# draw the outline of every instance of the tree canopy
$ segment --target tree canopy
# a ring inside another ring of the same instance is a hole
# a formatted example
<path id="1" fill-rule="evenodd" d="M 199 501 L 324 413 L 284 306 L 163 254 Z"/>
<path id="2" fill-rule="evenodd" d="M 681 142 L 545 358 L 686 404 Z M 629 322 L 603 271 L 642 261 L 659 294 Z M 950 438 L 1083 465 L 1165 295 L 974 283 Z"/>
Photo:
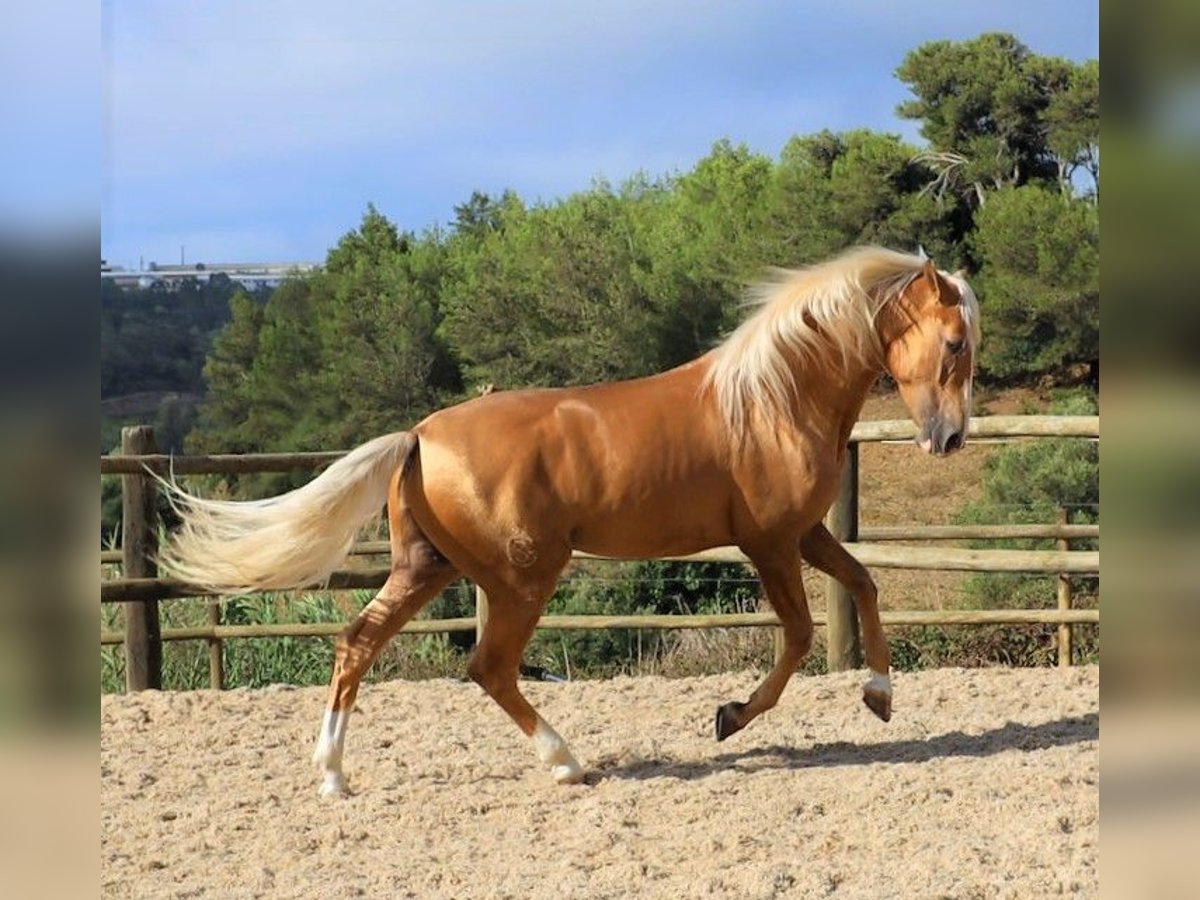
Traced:
<path id="1" fill-rule="evenodd" d="M 102 395 L 199 380 L 198 344 L 210 349 L 202 370 L 206 394 L 189 446 L 211 452 L 348 446 L 384 431 L 399 429 L 491 382 L 498 388 L 585 383 L 644 375 L 705 353 L 739 320 L 745 288 L 770 266 L 796 266 L 821 260 L 855 243 L 876 243 L 908 251 L 923 246 L 943 269 L 967 267 L 982 302 L 985 338 L 980 377 L 1009 379 L 1068 374 L 1099 362 L 1098 65 L 1037 56 L 1011 35 L 988 34 L 966 42 L 935 41 L 912 50 L 896 70 L 914 96 L 897 110 L 901 117 L 919 120 L 927 147 L 914 147 L 895 135 L 863 130 L 796 135 L 775 159 L 722 139 L 689 171 L 661 177 L 639 174 L 616 186 L 602 181 L 561 200 L 530 205 L 510 190 L 496 197 L 476 191 L 457 208 L 450 227 L 407 232 L 370 205 L 359 224 L 330 250 L 322 269 L 257 297 L 226 287 L 214 311 L 213 289 L 104 296 Z M 188 327 L 165 335 L 155 331 L 149 311 L 188 318 Z"/>
<path id="2" fill-rule="evenodd" d="M 915 98 L 897 107 L 900 117 L 921 121 L 921 133 L 931 144 L 923 158 L 938 171 L 937 191 L 960 195 L 976 206 L 983 206 L 989 192 L 1033 182 L 1056 181 L 1066 190 L 1075 171 L 1081 166 L 1098 176 L 1099 108 L 1099 72 L 1096 60 L 1078 65 L 1062 59 L 1035 55 L 1012 34 L 990 33 L 966 42 L 936 41 L 922 45 L 907 56 L 895 73 L 910 88 Z"/>

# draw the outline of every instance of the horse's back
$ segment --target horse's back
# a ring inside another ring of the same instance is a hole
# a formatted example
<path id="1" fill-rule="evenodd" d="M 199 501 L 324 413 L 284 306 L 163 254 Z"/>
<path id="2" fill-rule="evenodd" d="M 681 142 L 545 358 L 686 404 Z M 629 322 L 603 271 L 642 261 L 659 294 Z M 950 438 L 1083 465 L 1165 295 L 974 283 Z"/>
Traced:
<path id="1" fill-rule="evenodd" d="M 702 401 L 695 366 L 651 378 L 583 388 L 499 392 L 435 413 L 419 425 L 420 483 L 410 488 L 408 499 L 441 527 L 468 543 L 505 548 L 515 539 L 620 556 L 647 556 L 683 552 L 728 542 L 729 479 L 720 426 Z"/>

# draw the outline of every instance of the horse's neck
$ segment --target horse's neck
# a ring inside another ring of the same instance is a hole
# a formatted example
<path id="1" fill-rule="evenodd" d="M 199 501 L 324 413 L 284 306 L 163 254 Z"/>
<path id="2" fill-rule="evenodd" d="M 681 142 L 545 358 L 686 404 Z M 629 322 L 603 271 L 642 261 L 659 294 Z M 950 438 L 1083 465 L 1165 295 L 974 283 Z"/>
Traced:
<path id="1" fill-rule="evenodd" d="M 796 403 L 793 413 L 797 425 L 806 432 L 823 439 L 838 453 L 846 446 L 850 433 L 860 414 L 870 390 L 880 375 L 878 369 L 863 363 L 852 363 L 845 370 L 837 371 L 811 365 L 799 367 L 796 371 L 797 384 Z"/>
<path id="2" fill-rule="evenodd" d="M 880 372 L 864 369 L 849 389 L 845 407 L 839 429 L 839 446 L 845 446 L 849 439 L 851 431 L 858 420 L 867 397 L 872 387 L 879 378 Z"/>
<path id="3" fill-rule="evenodd" d="M 871 389 L 884 371 L 883 360 L 869 361 L 851 355 L 842 359 L 842 366 L 830 365 L 828 361 L 799 356 L 792 359 L 789 366 L 796 381 L 797 406 L 793 411 L 796 423 L 810 433 L 822 435 L 840 458 Z M 886 346 L 899 337 L 907 327 L 907 320 L 903 311 L 888 301 L 877 311 L 875 325 L 881 345 Z"/>

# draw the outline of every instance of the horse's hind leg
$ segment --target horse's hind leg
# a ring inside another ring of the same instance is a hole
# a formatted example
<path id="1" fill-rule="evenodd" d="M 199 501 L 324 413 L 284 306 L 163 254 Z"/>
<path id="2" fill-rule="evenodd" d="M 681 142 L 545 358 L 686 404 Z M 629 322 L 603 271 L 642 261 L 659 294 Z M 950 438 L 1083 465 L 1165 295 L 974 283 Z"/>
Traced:
<path id="1" fill-rule="evenodd" d="M 815 567 L 836 579 L 850 591 L 854 598 L 863 635 L 866 661 L 871 675 L 863 690 L 863 702 L 883 721 L 889 721 L 891 714 L 892 692 L 889 674 L 890 654 L 879 615 L 876 586 L 866 569 L 830 533 L 824 525 L 818 524 L 804 535 L 801 541 L 801 552 L 805 559 Z"/>
<path id="2" fill-rule="evenodd" d="M 785 638 L 783 651 L 770 672 L 746 703 L 728 702 L 718 709 L 714 723 L 718 742 L 745 727 L 753 719 L 775 706 L 791 676 L 811 646 L 813 627 L 801 576 L 801 561 L 798 551 L 789 548 L 781 552 L 776 550 L 768 554 L 747 552 L 758 572 L 768 599 L 780 619 Z"/>
<path id="3" fill-rule="evenodd" d="M 390 639 L 433 597 L 457 576 L 456 570 L 419 531 L 406 512 L 400 511 L 391 516 L 393 561 L 391 574 L 376 596 L 337 638 L 329 698 L 313 759 L 322 768 L 323 779 L 320 791 L 322 795 L 343 795 L 347 789 L 342 770 L 342 760 L 347 722 L 363 676 Z"/>
<path id="4" fill-rule="evenodd" d="M 508 714 L 524 734 L 532 739 L 540 761 L 550 766 L 552 777 L 560 784 L 580 782 L 585 774 L 564 740 L 537 712 L 520 691 L 517 680 L 523 651 L 534 631 L 543 606 L 551 590 L 544 590 L 532 598 L 508 589 L 498 589 L 488 586 L 489 613 L 483 633 L 468 664 L 468 673 Z"/>

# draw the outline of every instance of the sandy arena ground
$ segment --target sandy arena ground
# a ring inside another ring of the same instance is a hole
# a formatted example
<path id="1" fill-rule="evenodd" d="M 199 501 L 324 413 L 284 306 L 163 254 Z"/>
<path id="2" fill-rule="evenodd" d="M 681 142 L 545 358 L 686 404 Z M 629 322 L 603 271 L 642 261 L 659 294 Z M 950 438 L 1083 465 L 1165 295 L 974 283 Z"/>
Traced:
<path id="1" fill-rule="evenodd" d="M 326 692 L 312 687 L 101 697 L 101 888 L 109 897 L 469 897 L 560 898 L 688 897 L 1019 898 L 1098 893 L 1099 825 L 1099 670 L 1086 667 L 1067 670 L 944 670 L 896 675 L 896 710 L 890 725 L 877 721 L 858 701 L 861 673 L 794 679 L 778 708 L 720 745 L 711 737 L 713 711 L 723 700 L 744 699 L 758 680 L 752 672 L 690 679 L 620 678 L 611 681 L 525 685 L 531 699 L 568 739 L 590 774 L 586 786 L 556 787 L 510 721 L 472 684 L 446 680 L 365 685 L 348 732 L 346 766 L 354 796 L 322 801 L 309 759 Z"/>

